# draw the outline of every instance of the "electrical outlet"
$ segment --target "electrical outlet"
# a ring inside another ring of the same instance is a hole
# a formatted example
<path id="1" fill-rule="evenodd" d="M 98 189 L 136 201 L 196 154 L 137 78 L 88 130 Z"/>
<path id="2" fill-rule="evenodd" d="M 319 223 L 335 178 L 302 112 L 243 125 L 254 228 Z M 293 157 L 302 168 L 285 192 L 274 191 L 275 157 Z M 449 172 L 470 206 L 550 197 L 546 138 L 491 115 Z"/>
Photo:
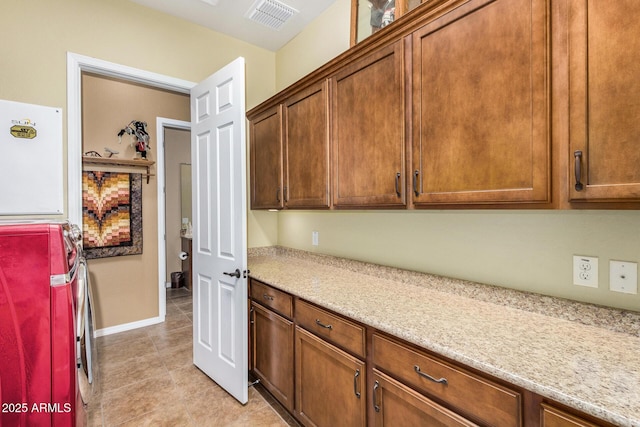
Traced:
<path id="1" fill-rule="evenodd" d="M 319 244 L 319 235 L 318 231 L 312 231 L 312 245 L 314 246 L 318 246 Z"/>
<path id="2" fill-rule="evenodd" d="M 598 288 L 598 257 L 577 256 L 573 255 L 573 281 L 574 285 Z"/>
<path id="3" fill-rule="evenodd" d="M 613 291 L 631 294 L 637 294 L 637 274 L 638 264 L 634 262 L 616 261 L 610 260 L 610 290 Z"/>

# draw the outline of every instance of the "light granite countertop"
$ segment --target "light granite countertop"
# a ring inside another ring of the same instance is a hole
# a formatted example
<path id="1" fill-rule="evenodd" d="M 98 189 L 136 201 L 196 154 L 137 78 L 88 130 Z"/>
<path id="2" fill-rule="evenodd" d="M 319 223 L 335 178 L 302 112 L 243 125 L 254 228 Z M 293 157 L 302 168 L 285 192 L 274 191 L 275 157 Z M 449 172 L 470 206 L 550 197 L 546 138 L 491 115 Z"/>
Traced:
<path id="1" fill-rule="evenodd" d="M 640 313 L 619 310 L 474 283 L 278 247 L 249 249 L 249 264 L 251 276 L 275 287 L 474 368 L 619 426 L 640 427 Z"/>

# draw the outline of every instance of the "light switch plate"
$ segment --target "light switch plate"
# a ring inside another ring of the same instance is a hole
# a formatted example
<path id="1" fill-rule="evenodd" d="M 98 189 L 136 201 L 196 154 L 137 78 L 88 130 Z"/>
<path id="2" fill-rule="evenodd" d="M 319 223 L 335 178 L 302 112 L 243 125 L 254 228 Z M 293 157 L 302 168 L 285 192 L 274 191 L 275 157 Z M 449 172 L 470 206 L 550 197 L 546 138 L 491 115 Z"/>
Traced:
<path id="1" fill-rule="evenodd" d="M 613 291 L 631 294 L 637 294 L 637 276 L 638 264 L 634 262 L 616 261 L 610 260 L 610 290 Z"/>

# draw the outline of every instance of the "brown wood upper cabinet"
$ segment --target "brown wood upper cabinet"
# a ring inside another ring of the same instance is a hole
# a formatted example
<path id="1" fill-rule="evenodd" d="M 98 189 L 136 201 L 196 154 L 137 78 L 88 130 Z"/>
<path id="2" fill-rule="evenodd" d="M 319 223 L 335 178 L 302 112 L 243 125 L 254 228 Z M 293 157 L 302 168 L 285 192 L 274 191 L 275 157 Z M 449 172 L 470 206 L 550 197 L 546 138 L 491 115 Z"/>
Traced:
<path id="1" fill-rule="evenodd" d="M 333 206 L 338 207 L 389 207 L 406 205 L 405 178 L 405 149 L 404 126 L 405 119 L 404 96 L 403 49 L 402 41 L 397 41 L 345 66 L 330 78 L 331 90 L 331 108 L 333 155 Z"/>
<path id="2" fill-rule="evenodd" d="M 283 183 L 283 171 L 282 162 L 283 157 L 282 134 L 282 105 L 277 105 L 250 120 L 250 156 L 251 162 L 250 167 L 251 209 L 280 209 L 284 206 Z"/>
<path id="3" fill-rule="evenodd" d="M 284 104 L 285 178 L 284 199 L 287 208 L 329 208 L 329 148 L 328 97 L 327 82 L 323 81 L 308 88 L 288 98 Z"/>
<path id="4" fill-rule="evenodd" d="M 607 3 L 582 0 L 569 0 L 568 5 L 569 73 L 569 158 L 569 192 L 571 201 L 640 200 L 640 113 L 640 22 L 637 18 L 640 14 L 640 2 L 629 0 Z"/>
<path id="5" fill-rule="evenodd" d="M 454 204 L 546 203 L 550 200 L 549 38 L 549 0 L 472 0 L 427 24 L 413 33 L 412 45 L 413 81 L 413 154 L 412 187 L 413 201 L 416 206 Z"/>

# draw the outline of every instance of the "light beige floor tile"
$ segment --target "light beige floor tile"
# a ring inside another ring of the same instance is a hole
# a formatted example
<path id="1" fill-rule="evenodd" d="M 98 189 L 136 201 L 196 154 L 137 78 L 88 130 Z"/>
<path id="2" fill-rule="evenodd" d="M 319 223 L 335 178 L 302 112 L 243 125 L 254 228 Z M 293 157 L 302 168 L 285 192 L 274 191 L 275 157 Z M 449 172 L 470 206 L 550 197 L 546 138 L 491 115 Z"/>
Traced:
<path id="1" fill-rule="evenodd" d="M 191 296 L 192 292 L 185 288 L 171 288 L 167 289 L 167 300 L 170 300 L 183 297 Z"/>
<path id="2" fill-rule="evenodd" d="M 261 418 L 270 420 L 269 425 L 286 426 L 282 419 L 272 410 L 261 397 L 257 398 L 250 398 L 246 405 L 243 405 L 226 393 L 222 395 L 208 396 L 201 397 L 197 396 L 192 397 L 192 402 L 187 405 L 194 420 L 197 424 L 201 423 L 214 426 L 228 426 L 251 425 L 251 422 Z M 278 424 L 270 424 L 275 421 Z M 209 405 L 203 407 L 202 404 Z"/>
<path id="3" fill-rule="evenodd" d="M 193 396 L 204 394 L 215 396 L 225 397 L 228 394 L 222 388 L 194 365 L 171 371 L 170 374 L 180 393 L 182 398 L 187 399 Z"/>
<path id="4" fill-rule="evenodd" d="M 169 331 L 165 334 L 161 335 L 156 335 L 150 336 L 157 351 L 162 352 L 168 349 L 180 347 L 187 344 L 191 345 L 192 341 L 192 333 L 193 335 L 192 325 L 180 328 Z"/>
<path id="5" fill-rule="evenodd" d="M 155 354 L 157 351 L 152 340 L 147 335 L 145 331 L 144 335 L 134 340 L 124 341 L 119 341 L 112 344 L 102 345 L 98 345 L 98 362 L 100 367 L 125 362 L 138 357 L 151 354 Z"/>
<path id="6" fill-rule="evenodd" d="M 193 365 L 193 351 L 191 342 L 180 347 L 171 348 L 160 352 L 161 357 L 166 368 L 170 371 L 191 366 Z"/>
<path id="7" fill-rule="evenodd" d="M 178 400 L 173 399 L 168 401 L 164 406 L 151 412 L 130 420 L 119 425 L 119 427 L 187 427 L 196 426 L 183 404 Z"/>
<path id="8" fill-rule="evenodd" d="M 101 401 L 96 403 L 88 406 L 87 409 L 87 427 L 102 427 L 104 424 L 103 420 L 103 416 L 101 406 Z"/>
<path id="9" fill-rule="evenodd" d="M 186 327 L 191 328 L 192 326 L 191 320 L 183 313 L 177 309 L 178 311 L 172 314 L 167 314 L 165 318 L 165 322 L 154 325 L 144 328 L 149 336 L 158 335 L 165 335 L 169 332 L 182 328 Z"/>
<path id="10" fill-rule="evenodd" d="M 237 419 L 233 421 L 230 425 L 234 427 L 242 427 L 246 426 L 257 427 L 287 427 L 288 423 L 283 420 L 276 412 L 268 408 L 258 411 L 246 411 L 239 415 Z"/>
<path id="11" fill-rule="evenodd" d="M 182 313 L 187 314 L 191 314 L 193 313 L 192 304 L 184 304 L 182 305 L 177 305 L 177 306 L 181 311 Z"/>
<path id="12" fill-rule="evenodd" d="M 146 335 L 145 328 L 142 328 L 133 330 L 105 336 L 96 339 L 97 344 L 101 346 L 110 345 L 120 344 L 126 342 L 134 341 L 138 340 L 142 338 Z"/>
<path id="13" fill-rule="evenodd" d="M 103 399 L 102 408 L 104 419 L 107 425 L 118 425 L 152 412 L 166 406 L 168 401 L 175 395 L 177 391 L 170 377 L 165 375 L 144 380 L 122 387 L 112 391 L 103 393 Z"/>
<path id="14" fill-rule="evenodd" d="M 172 315 L 177 315 L 182 314 L 182 311 L 176 305 L 169 301 L 167 301 L 166 308 L 166 314 L 167 316 Z"/>
<path id="15" fill-rule="evenodd" d="M 109 364 L 102 368 L 101 375 L 101 388 L 103 393 L 111 391 L 151 377 L 156 377 L 169 374 L 160 355 L 156 352 L 138 357 L 116 364 Z"/>
<path id="16" fill-rule="evenodd" d="M 191 293 L 185 289 L 167 290 L 167 315 L 164 323 L 97 339 L 101 390 L 88 407 L 88 426 L 166 426 L 170 427 L 179 426 L 277 427 L 297 424 L 284 412 L 279 415 L 261 394 L 254 388 L 249 388 L 249 401 L 245 406 L 241 404 L 193 365 L 192 342 L 192 315 Z"/>

